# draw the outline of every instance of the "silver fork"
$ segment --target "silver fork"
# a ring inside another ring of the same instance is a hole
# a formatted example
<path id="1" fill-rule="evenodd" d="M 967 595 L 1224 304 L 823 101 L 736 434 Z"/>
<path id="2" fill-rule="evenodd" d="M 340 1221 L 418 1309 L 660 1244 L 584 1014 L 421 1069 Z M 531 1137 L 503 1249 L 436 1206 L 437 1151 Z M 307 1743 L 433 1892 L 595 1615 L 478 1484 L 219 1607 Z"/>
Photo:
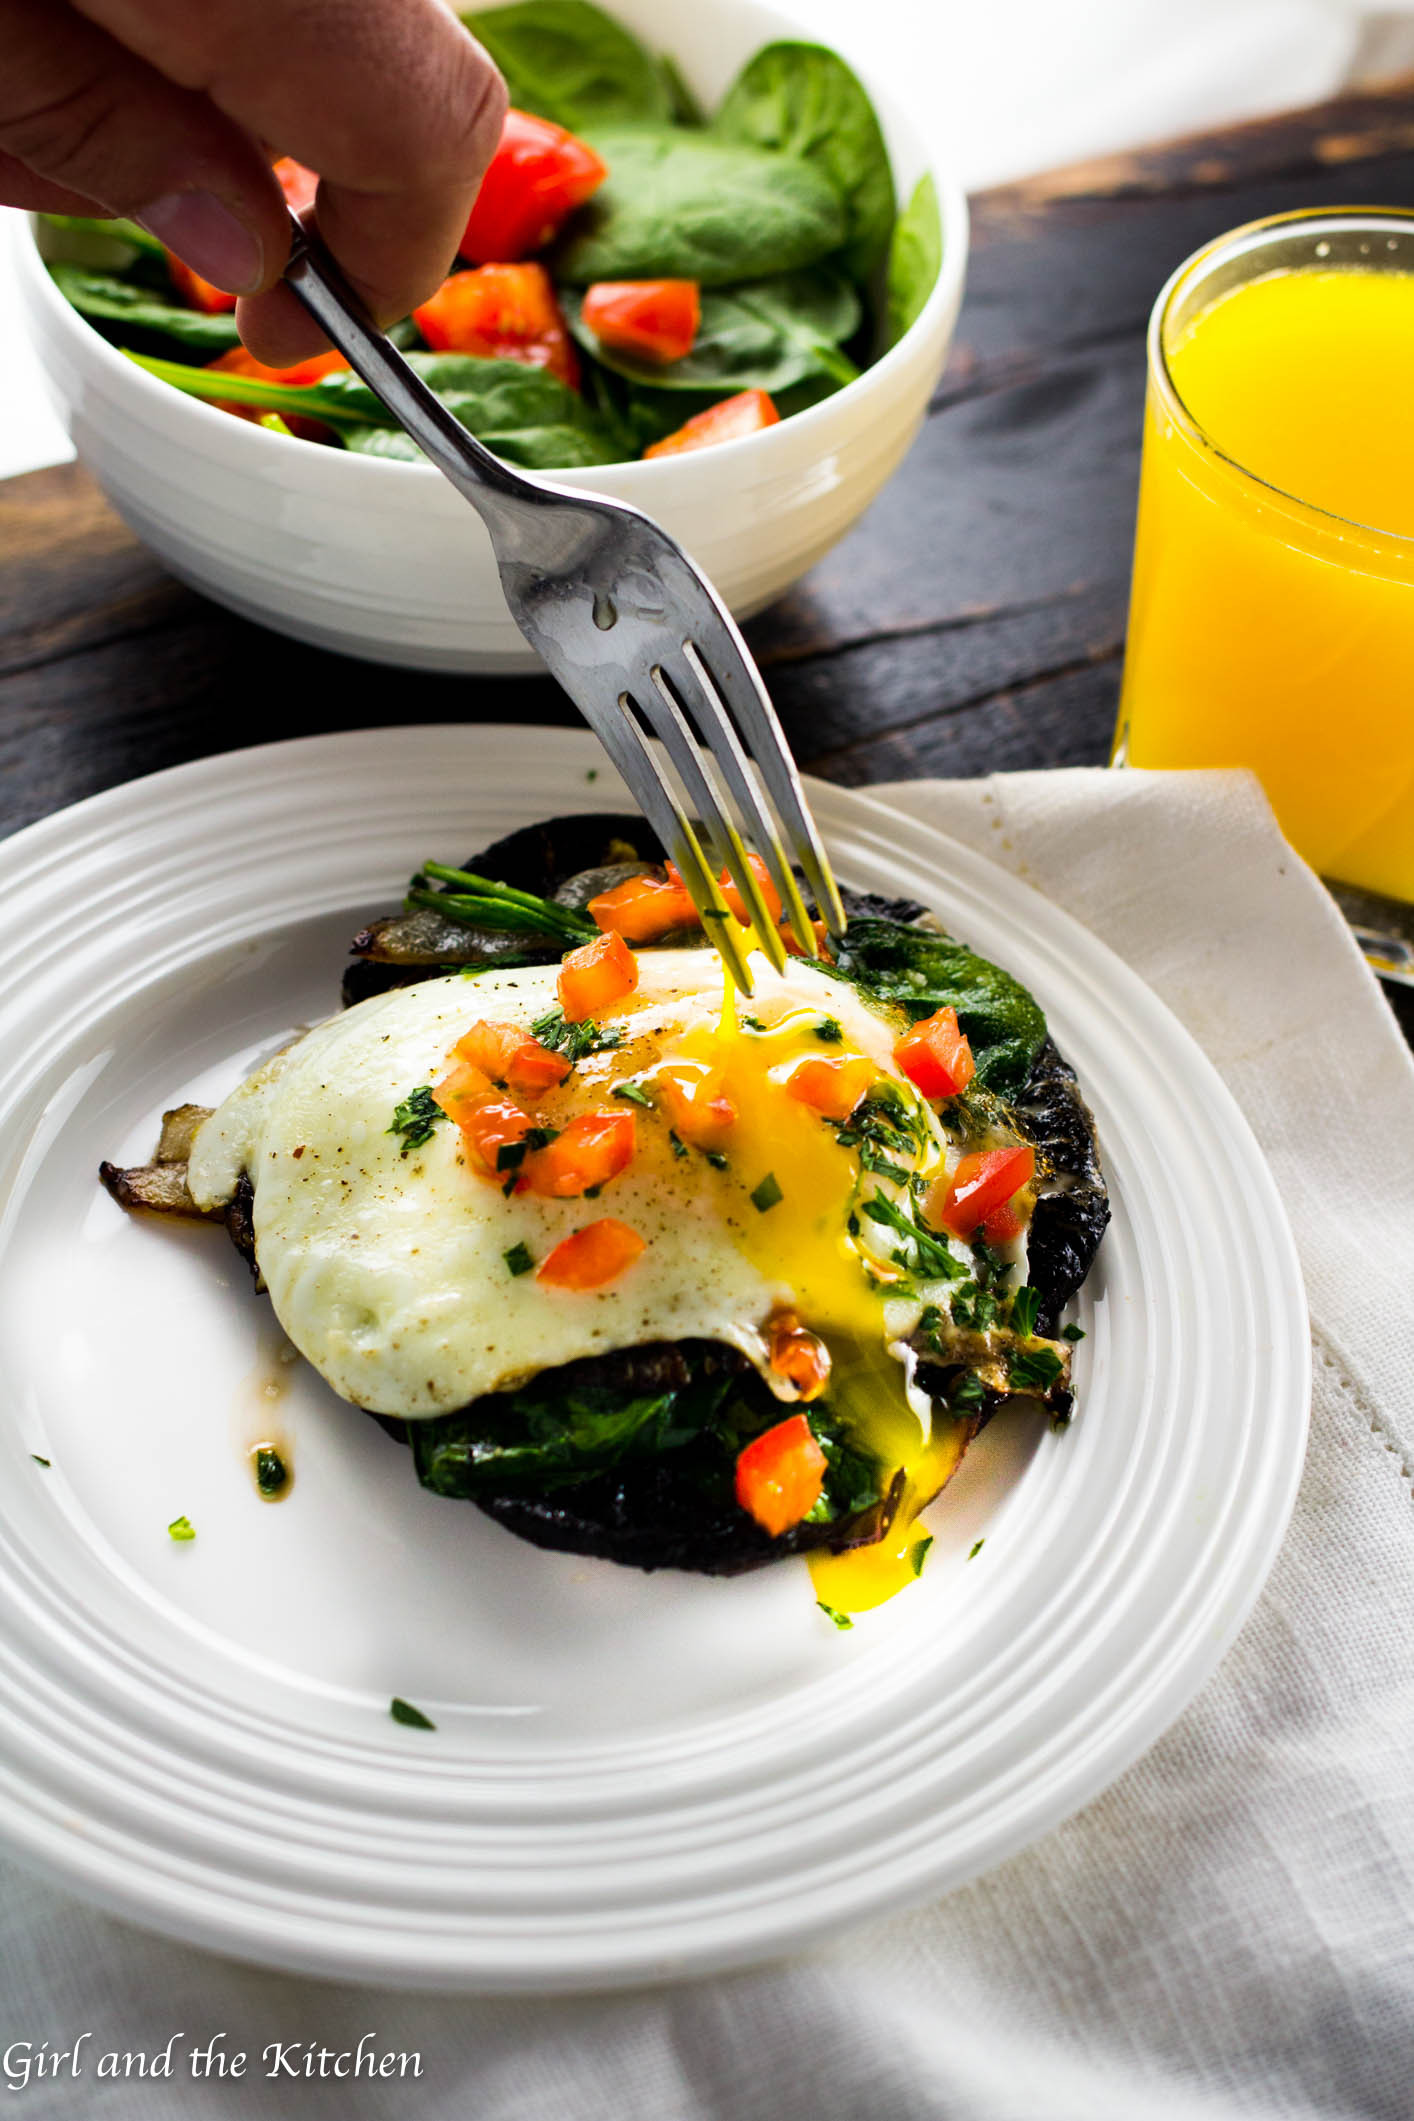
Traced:
<path id="1" fill-rule="evenodd" d="M 623 502 L 527 478 L 493 455 L 459 423 L 377 328 L 319 241 L 295 221 L 286 279 L 298 297 L 362 380 L 480 515 L 491 537 L 507 605 L 522 632 L 581 711 L 666 848 L 739 989 L 750 995 L 752 980 L 742 934 L 716 879 L 719 862 L 737 887 L 754 944 L 779 971 L 786 962 L 784 944 L 746 857 L 745 837 L 762 856 L 800 949 L 815 958 L 821 949 L 778 829 L 778 820 L 831 935 L 843 931 L 844 913 L 835 879 L 765 687 L 738 629 L 718 594 L 678 544 L 651 518 Z M 660 738 L 671 773 L 645 732 Z"/>

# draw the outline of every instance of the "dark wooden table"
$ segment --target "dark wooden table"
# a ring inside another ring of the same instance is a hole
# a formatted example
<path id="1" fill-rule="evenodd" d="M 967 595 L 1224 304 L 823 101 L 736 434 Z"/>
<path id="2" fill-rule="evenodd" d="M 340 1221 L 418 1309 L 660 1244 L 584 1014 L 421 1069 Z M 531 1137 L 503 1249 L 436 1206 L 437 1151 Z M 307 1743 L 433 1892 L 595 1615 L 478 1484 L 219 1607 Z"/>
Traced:
<path id="1" fill-rule="evenodd" d="M 1414 81 L 1399 88 L 1078 167 L 977 195 L 968 290 L 953 354 L 920 438 L 896 480 L 846 540 L 786 599 L 748 628 L 797 757 L 813 771 L 843 782 L 1103 761 L 1112 733 L 1123 639 L 1144 388 L 1144 325 L 1157 289 L 1185 254 L 1228 226 L 1275 211 L 1330 203 L 1414 203 Z M 111 512 L 81 469 L 72 465 L 0 483 L 0 833 L 137 774 L 240 745 L 396 719 L 574 721 L 573 710 L 549 679 L 466 679 L 387 671 L 291 643 L 226 612 L 171 580 Z"/>

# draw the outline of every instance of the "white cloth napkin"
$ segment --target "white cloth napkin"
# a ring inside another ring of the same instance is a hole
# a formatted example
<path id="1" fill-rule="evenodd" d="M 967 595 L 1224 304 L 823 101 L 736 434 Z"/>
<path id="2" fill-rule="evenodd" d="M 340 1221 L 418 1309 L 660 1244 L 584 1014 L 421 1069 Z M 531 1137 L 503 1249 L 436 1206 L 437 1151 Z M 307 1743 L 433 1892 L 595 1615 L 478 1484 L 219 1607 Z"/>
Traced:
<path id="1" fill-rule="evenodd" d="M 1312 1442 L 1294 1523 L 1266 1592 L 1223 1668 L 1169 1734 L 1094 1805 L 989 1877 L 914 1914 L 880 1920 L 776 1966 L 672 1989 L 570 2001 L 480 2001 L 381 1994 L 255 1971 L 151 1938 L 0 1865 L 0 2041 L 67 2046 L 88 2031 L 89 2074 L 77 2082 L 35 2079 L 13 2106 L 27 2118 L 94 2111 L 109 2121 L 201 2121 L 209 2115 L 423 2117 L 462 2121 L 997 2121 L 1225 2121 L 1234 2116 L 1410 2121 L 1414 2097 L 1414 1064 L 1329 898 L 1286 846 L 1250 777 L 1063 771 L 874 791 L 1008 865 L 1099 932 L 1180 1015 L 1226 1077 L 1268 1154 L 1293 1223 L 1310 1290 L 1317 1357 Z M 223 2031 L 254 2058 L 273 2041 L 353 2050 L 362 2034 L 422 2057 L 418 2081 L 97 2082 L 91 2060 L 103 2050 L 157 2051 L 178 2030 L 185 2048 Z"/>

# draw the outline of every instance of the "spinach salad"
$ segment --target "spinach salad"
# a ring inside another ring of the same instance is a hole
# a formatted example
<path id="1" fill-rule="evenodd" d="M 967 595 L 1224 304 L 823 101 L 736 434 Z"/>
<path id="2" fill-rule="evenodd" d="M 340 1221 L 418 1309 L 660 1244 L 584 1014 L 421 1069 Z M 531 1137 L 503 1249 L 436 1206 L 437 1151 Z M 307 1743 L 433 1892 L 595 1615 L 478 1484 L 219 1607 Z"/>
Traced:
<path id="1" fill-rule="evenodd" d="M 522 0 L 462 17 L 505 74 L 513 110 L 466 229 L 457 266 L 439 292 L 390 332 L 428 384 L 468 430 L 507 461 L 533 471 L 591 466 L 696 447 L 775 423 L 841 389 L 899 339 L 919 315 L 939 275 L 943 239 L 935 188 L 926 176 L 900 212 L 881 128 L 865 91 L 847 64 L 823 45 L 792 41 L 769 44 L 748 62 L 712 114 L 700 109 L 671 58 L 655 54 L 590 0 Z M 135 223 L 40 215 L 41 246 L 58 289 L 107 340 L 174 387 L 277 430 L 357 453 L 416 460 L 417 448 L 337 354 L 273 371 L 240 346 L 231 298 L 203 281 Z M 312 202 L 316 175 L 285 158 L 275 170 L 295 210 Z"/>

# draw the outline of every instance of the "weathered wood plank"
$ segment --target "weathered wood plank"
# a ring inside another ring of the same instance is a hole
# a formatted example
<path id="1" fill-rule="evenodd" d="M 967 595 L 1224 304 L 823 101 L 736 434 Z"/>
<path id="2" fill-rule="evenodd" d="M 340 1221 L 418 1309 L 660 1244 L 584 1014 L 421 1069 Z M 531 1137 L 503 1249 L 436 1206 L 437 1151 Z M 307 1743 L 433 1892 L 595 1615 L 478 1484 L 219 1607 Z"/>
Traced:
<path id="1" fill-rule="evenodd" d="M 1394 90 L 1073 168 L 981 195 L 974 203 L 974 254 L 954 358 L 902 473 L 854 532 L 793 594 L 748 629 L 799 757 L 816 770 L 855 783 L 904 774 L 1098 760 L 1107 754 L 1121 654 L 1144 379 L 1142 332 L 1156 290 L 1182 256 L 1222 228 L 1269 211 L 1354 198 L 1414 201 L 1414 82 Z M 127 777 L 231 746 L 389 720 L 498 719 L 572 723 L 573 709 L 547 680 L 477 682 L 399 673 L 393 709 L 389 673 L 298 646 L 228 614 L 173 581 L 119 523 L 80 469 L 71 465 L 0 484 L 0 832 Z"/>

